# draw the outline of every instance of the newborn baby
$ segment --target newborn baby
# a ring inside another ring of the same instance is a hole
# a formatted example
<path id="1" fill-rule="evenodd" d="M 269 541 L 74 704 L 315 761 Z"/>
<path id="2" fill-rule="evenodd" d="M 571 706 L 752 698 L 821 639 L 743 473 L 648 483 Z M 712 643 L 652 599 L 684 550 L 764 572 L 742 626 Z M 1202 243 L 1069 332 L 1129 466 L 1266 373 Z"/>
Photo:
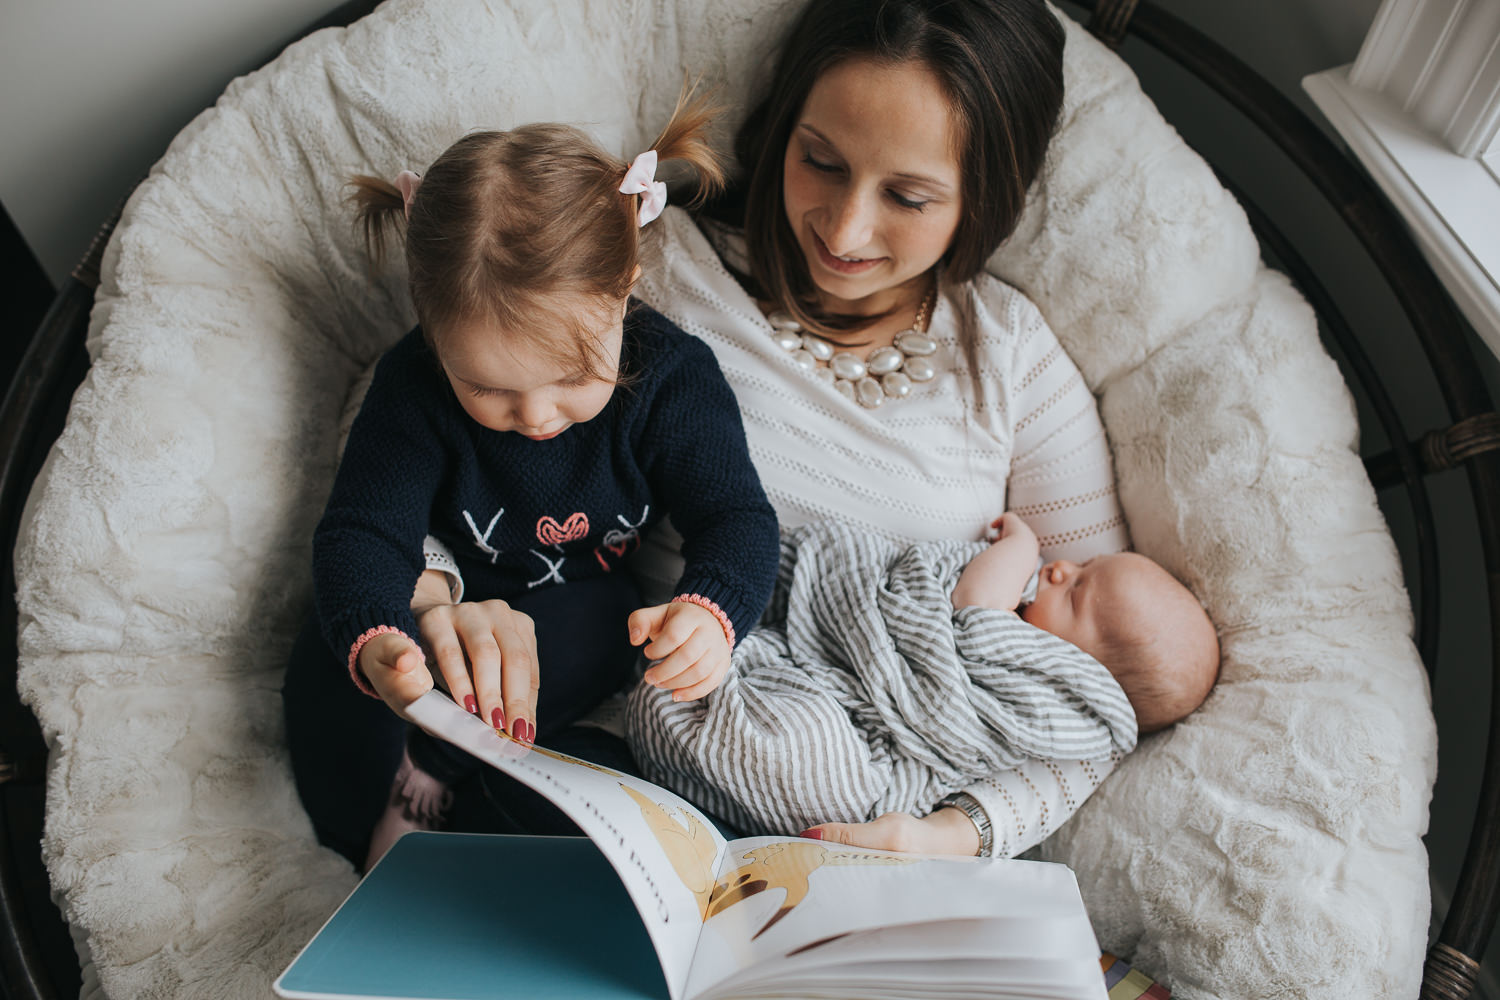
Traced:
<path id="1" fill-rule="evenodd" d="M 1023 620 L 1075 645 L 1104 665 L 1123 689 L 1133 709 L 1141 732 L 1157 731 L 1187 716 L 1205 700 L 1218 675 L 1219 650 L 1214 627 L 1197 599 L 1169 573 L 1143 554 L 1124 552 L 1096 557 L 1080 565 L 1062 559 L 1040 566 L 1038 539 L 1018 515 L 1008 512 L 993 524 L 999 538 L 967 564 L 951 594 L 954 608 L 977 607 L 1017 611 Z"/>

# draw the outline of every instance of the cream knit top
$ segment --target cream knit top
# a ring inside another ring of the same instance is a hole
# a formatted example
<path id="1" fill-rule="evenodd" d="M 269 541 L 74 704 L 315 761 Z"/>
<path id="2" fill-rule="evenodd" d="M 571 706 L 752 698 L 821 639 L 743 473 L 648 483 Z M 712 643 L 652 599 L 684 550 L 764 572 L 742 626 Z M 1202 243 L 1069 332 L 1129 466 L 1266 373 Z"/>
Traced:
<path id="1" fill-rule="evenodd" d="M 649 263 L 635 295 L 711 346 L 739 402 L 753 462 L 784 527 L 830 518 L 902 541 L 981 538 L 987 525 L 1009 508 L 1035 528 L 1045 557 L 1080 560 L 1129 547 L 1115 491 L 1109 447 L 1092 393 L 1037 309 L 1020 291 L 987 274 L 966 284 L 942 283 L 927 333 L 938 343 L 935 379 L 872 411 L 848 400 L 804 370 L 779 346 L 756 303 L 725 267 L 724 259 L 744 270 L 739 234 L 712 224 L 701 228 L 682 210 L 670 207 L 659 220 L 660 260 Z M 995 827 L 995 855 L 1010 856 L 1040 841 L 1070 815 L 1114 766 L 1105 762 L 1033 762 L 967 788 L 984 805 Z M 675 537 L 658 529 L 637 562 L 650 602 L 657 581 L 676 581 Z M 977 395 L 956 336 L 962 327 L 979 330 L 980 391 Z"/>

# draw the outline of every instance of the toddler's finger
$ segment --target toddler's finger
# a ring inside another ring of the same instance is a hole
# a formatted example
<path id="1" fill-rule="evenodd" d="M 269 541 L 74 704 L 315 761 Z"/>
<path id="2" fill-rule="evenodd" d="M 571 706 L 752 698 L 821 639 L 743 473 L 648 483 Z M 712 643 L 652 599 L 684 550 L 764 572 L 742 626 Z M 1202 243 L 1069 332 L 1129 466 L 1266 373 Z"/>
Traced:
<path id="1" fill-rule="evenodd" d="M 648 639 L 656 636 L 667 616 L 668 605 L 660 605 L 637 609 L 627 618 L 627 625 L 629 640 L 632 645 L 640 645 Z"/>
<path id="2" fill-rule="evenodd" d="M 713 657 L 706 657 L 679 676 L 679 680 L 687 679 L 691 675 L 702 673 L 700 678 L 684 687 L 677 688 L 673 694 L 673 700 L 677 702 L 695 701 L 709 694 L 721 685 L 727 670 L 727 664 L 716 663 Z"/>
<path id="3" fill-rule="evenodd" d="M 706 643 L 696 643 L 690 641 L 653 665 L 644 675 L 647 682 L 664 689 L 675 690 L 702 679 L 703 674 L 692 674 L 694 666 L 705 659 L 708 649 Z"/>
<path id="4" fill-rule="evenodd" d="M 409 674 L 420 669 L 425 665 L 425 661 L 419 649 L 413 644 L 409 646 L 397 656 L 391 668 L 396 674 Z"/>
<path id="5" fill-rule="evenodd" d="M 705 633 L 708 629 L 700 629 L 699 624 L 690 614 L 669 614 L 653 639 L 642 650 L 648 659 L 657 660 L 664 659 L 686 647 L 694 652 L 693 660 L 706 649 Z M 712 628 L 722 634 L 721 630 L 715 621 Z M 677 607 L 697 607 L 693 605 L 681 604 Z"/>

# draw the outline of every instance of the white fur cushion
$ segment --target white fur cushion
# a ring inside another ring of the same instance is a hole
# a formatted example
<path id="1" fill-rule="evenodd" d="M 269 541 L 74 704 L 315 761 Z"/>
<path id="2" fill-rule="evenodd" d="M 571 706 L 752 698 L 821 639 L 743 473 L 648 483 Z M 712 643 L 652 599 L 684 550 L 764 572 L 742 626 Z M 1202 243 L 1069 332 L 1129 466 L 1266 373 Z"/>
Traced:
<path id="1" fill-rule="evenodd" d="M 394 0 L 351 29 L 320 32 L 233 86 L 180 135 L 129 204 L 108 252 L 89 337 L 93 366 L 31 500 L 17 552 L 23 691 L 52 744 L 45 854 L 61 905 L 93 959 L 86 995 L 268 997 L 270 981 L 356 881 L 347 863 L 316 845 L 291 783 L 280 718 L 282 662 L 310 596 L 309 538 L 333 471 L 339 412 L 355 375 L 413 322 L 397 261 L 373 275 L 341 197 L 346 174 L 420 168 L 464 130 L 548 119 L 584 122 L 620 154 L 639 152 L 669 112 L 684 70 L 701 71 L 743 96 L 789 12 L 801 3 Z M 1020 229 L 992 265 L 1039 302 L 1101 400 L 1134 541 L 1192 585 L 1219 624 L 1225 655 L 1221 685 L 1199 714 L 1144 743 L 1044 851 L 1075 866 L 1103 947 L 1129 955 L 1183 998 L 1411 996 L 1417 989 L 1429 913 L 1423 834 L 1435 763 L 1435 735 L 1395 552 L 1355 453 L 1354 409 L 1304 304 L 1280 276 L 1262 269 L 1242 212 L 1148 103 L 1121 62 L 1070 24 L 1066 117 Z"/>

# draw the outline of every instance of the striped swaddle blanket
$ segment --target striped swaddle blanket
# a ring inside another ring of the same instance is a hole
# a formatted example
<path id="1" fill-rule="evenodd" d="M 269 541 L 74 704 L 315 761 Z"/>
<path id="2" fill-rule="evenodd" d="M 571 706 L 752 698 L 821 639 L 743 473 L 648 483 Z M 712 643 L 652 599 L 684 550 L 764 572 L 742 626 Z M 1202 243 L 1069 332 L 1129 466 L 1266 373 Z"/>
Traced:
<path id="1" fill-rule="evenodd" d="M 641 684 L 627 701 L 627 735 L 645 777 L 675 790 L 749 834 L 795 834 L 816 823 L 865 821 L 890 810 L 924 814 L 944 795 L 1027 758 L 1087 760 L 1134 748 L 1136 721 L 1124 693 L 1104 666 L 1068 642 L 1027 624 L 1013 613 L 981 608 L 952 609 L 950 594 L 962 568 L 985 544 L 947 541 L 906 545 L 829 522 L 785 530 L 777 585 L 762 622 L 736 647 L 730 672 L 722 687 L 698 702 L 673 703 L 669 693 Z"/>

